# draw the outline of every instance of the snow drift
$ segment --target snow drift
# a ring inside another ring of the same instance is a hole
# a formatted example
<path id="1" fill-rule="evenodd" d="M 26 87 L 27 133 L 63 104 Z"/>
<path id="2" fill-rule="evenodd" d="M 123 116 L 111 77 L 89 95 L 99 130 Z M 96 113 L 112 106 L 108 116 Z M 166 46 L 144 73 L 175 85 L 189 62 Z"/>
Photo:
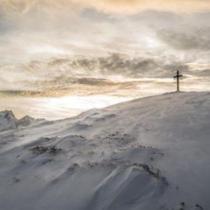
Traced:
<path id="1" fill-rule="evenodd" d="M 32 119 L 28 117 L 18 121 L 11 112 L 0 112 L 0 209 L 9 210 L 44 210 L 48 209 L 55 210 L 61 209 L 82 210 L 178 210 L 198 210 L 210 208 L 210 202 L 209 198 L 210 190 L 209 180 L 210 174 L 210 128 L 210 93 L 172 93 L 159 96 L 145 98 L 109 107 L 102 110 L 92 110 L 73 118 L 52 122 Z"/>

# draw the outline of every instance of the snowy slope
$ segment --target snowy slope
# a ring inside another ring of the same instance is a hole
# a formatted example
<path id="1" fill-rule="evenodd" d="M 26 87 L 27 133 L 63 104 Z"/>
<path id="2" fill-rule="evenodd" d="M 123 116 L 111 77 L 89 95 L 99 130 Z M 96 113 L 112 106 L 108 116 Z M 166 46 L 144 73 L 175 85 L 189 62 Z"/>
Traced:
<path id="1" fill-rule="evenodd" d="M 210 186 L 209 182 L 210 174 L 210 93 L 172 93 L 159 96 L 145 98 L 117 105 L 101 110 L 92 110 L 73 118 L 52 122 L 41 120 L 36 120 L 29 117 L 17 120 L 11 112 L 0 112 L 0 209 L 7 210 L 125 210 L 210 210 Z"/>

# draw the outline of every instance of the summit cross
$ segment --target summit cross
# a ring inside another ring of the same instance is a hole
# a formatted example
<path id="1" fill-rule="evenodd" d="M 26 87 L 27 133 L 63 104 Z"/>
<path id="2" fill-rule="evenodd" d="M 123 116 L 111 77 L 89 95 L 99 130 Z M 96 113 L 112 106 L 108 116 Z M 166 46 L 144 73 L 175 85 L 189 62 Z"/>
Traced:
<path id="1" fill-rule="evenodd" d="M 175 80 L 176 78 L 177 84 L 177 92 L 180 92 L 180 78 L 181 78 L 184 76 L 181 74 L 180 73 L 178 70 L 176 74 L 174 77 Z"/>

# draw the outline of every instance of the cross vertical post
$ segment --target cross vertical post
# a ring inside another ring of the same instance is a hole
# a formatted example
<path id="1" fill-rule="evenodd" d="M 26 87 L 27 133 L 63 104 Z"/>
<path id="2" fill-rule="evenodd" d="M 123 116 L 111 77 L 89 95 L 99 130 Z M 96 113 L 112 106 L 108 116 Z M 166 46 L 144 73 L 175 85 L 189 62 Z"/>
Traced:
<path id="1" fill-rule="evenodd" d="M 180 78 L 184 76 L 180 74 L 179 69 L 174 77 L 175 80 L 176 78 L 177 84 L 177 92 L 180 92 Z"/>

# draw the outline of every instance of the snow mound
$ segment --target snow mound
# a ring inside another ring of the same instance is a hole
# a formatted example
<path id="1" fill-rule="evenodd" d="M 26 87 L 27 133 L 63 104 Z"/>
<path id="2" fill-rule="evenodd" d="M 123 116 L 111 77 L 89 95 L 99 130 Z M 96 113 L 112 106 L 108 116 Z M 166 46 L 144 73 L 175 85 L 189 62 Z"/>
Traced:
<path id="1" fill-rule="evenodd" d="M 30 209 L 35 210 L 45 209 L 56 210 L 60 209 L 85 210 L 196 210 L 210 210 L 210 186 L 209 182 L 210 172 L 210 93 L 171 93 L 137 100 L 112 106 L 101 110 L 92 110 L 73 118 L 52 122 L 42 121 L 36 124 L 29 116 L 19 122 L 22 126 L 27 125 L 22 129 L 15 129 L 18 123 L 13 114 L 1 114 L 0 120 L 6 125 L 0 134 L 0 189 L 0 209 L 9 210 L 17 209 L 26 210 Z M 4 132 L 8 128 L 14 128 Z"/>

